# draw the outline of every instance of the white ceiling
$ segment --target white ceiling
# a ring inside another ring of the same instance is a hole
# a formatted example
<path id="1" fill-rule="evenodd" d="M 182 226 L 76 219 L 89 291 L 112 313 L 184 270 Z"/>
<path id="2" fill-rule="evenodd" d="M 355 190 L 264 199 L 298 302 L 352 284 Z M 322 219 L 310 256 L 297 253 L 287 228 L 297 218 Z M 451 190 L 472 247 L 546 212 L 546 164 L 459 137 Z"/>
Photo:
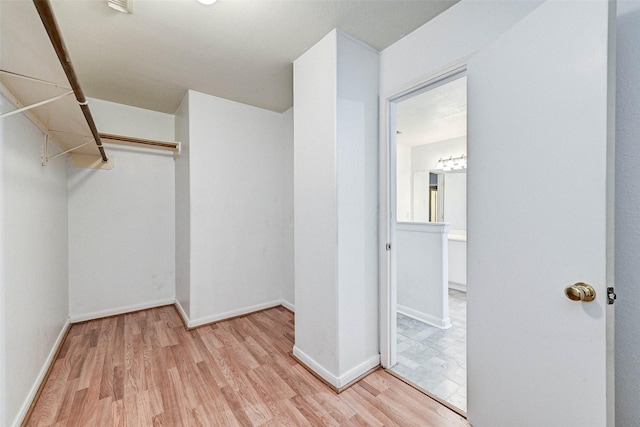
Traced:
<path id="1" fill-rule="evenodd" d="M 467 78 L 463 77 L 424 92 L 418 95 L 398 103 L 396 113 L 398 134 L 396 138 L 397 143 L 412 146 L 417 146 L 464 136 L 467 132 Z"/>
<path id="2" fill-rule="evenodd" d="M 194 0 L 134 0 L 132 15 L 123 14 L 108 7 L 106 0 L 52 0 L 53 8 L 82 87 L 87 96 L 169 113 L 175 112 L 184 93 L 189 89 L 280 112 L 292 107 L 292 61 L 336 27 L 380 50 L 390 45 L 454 4 L 458 0 L 220 0 L 212 6 L 205 6 Z"/>

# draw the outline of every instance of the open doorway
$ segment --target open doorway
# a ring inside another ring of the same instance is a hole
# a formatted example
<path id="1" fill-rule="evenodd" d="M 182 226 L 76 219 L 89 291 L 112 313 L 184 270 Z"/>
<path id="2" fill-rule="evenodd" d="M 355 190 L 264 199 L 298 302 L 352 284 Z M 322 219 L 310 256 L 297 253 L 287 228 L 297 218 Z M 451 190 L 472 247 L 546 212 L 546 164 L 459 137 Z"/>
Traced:
<path id="1" fill-rule="evenodd" d="M 461 72 L 423 87 L 396 100 L 394 114 L 391 143 L 395 145 L 395 181 L 396 219 L 393 223 L 395 239 L 395 262 L 391 272 L 396 294 L 394 324 L 395 341 L 391 347 L 395 349 L 391 371 L 445 403 L 465 412 L 467 408 L 466 331 L 466 268 L 467 194 L 466 190 L 467 148 L 467 120 L 466 77 Z"/>

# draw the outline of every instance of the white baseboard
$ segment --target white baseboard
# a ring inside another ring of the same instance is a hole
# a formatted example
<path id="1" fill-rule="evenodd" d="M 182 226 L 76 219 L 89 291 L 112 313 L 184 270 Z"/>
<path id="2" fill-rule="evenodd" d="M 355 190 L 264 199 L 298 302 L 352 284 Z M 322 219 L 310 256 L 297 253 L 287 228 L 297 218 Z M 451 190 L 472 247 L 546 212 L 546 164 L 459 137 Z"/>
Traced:
<path id="1" fill-rule="evenodd" d="M 282 300 L 281 303 L 282 306 L 294 313 L 295 313 L 295 305 L 285 300 Z"/>
<path id="2" fill-rule="evenodd" d="M 398 304 L 397 307 L 397 312 L 420 321 L 442 329 L 447 329 L 451 327 L 451 322 L 449 317 L 443 318 L 439 318 L 417 310 Z"/>
<path id="3" fill-rule="evenodd" d="M 174 304 L 176 298 L 169 298 L 171 299 L 156 300 L 156 301 L 122 307 L 110 309 L 89 313 L 78 315 L 73 315 L 70 319 L 71 323 L 81 322 L 106 317 L 148 309 L 161 306 Z"/>
<path id="4" fill-rule="evenodd" d="M 449 288 L 463 292 L 467 293 L 467 288 L 466 284 L 455 283 L 453 282 L 449 282 L 448 285 Z"/>
<path id="5" fill-rule="evenodd" d="M 36 396 L 41 385 L 45 378 L 50 367 L 54 363 L 54 359 L 58 350 L 61 346 L 66 334 L 72 323 L 70 319 L 68 318 L 62 328 L 39 373 L 23 403 L 14 421 L 11 425 L 14 426 L 19 426 L 23 423 L 28 411 Z"/>
<path id="6" fill-rule="evenodd" d="M 191 328 L 231 318 L 248 314 L 262 310 L 283 305 L 283 300 L 277 300 L 269 302 L 241 308 L 207 316 L 196 319 L 188 319 L 183 311 L 181 314 L 186 320 L 187 327 Z"/>
<path id="7" fill-rule="evenodd" d="M 341 389 L 380 364 L 380 354 L 376 355 L 363 362 L 340 376 L 337 376 L 331 373 L 323 367 L 316 361 L 294 345 L 293 350 L 293 355 L 306 365 L 306 367 L 312 370 L 323 379 L 337 389 Z"/>
<path id="8" fill-rule="evenodd" d="M 364 361 L 360 364 L 343 374 L 338 378 L 339 388 L 341 388 L 349 384 L 364 374 L 380 365 L 380 355 L 378 354 Z"/>
<path id="9" fill-rule="evenodd" d="M 178 312 L 181 317 L 184 324 L 188 326 L 189 322 L 189 318 L 186 313 L 184 309 L 177 298 L 176 298 L 174 302 L 174 304 Z"/>

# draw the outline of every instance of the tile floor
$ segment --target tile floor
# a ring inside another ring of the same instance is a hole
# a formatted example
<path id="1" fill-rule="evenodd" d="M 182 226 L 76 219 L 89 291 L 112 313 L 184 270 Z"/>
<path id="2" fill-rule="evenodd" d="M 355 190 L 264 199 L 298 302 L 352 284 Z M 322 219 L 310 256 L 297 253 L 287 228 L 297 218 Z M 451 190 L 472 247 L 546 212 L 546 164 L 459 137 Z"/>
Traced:
<path id="1" fill-rule="evenodd" d="M 466 391 L 466 381 L 467 377 L 466 364 L 466 293 L 449 289 L 449 313 L 452 324 L 451 328 L 444 330 L 424 323 L 399 313 L 397 315 L 397 329 L 398 333 L 397 354 L 398 363 L 392 368 L 393 371 L 417 385 L 466 412 L 467 408 Z"/>

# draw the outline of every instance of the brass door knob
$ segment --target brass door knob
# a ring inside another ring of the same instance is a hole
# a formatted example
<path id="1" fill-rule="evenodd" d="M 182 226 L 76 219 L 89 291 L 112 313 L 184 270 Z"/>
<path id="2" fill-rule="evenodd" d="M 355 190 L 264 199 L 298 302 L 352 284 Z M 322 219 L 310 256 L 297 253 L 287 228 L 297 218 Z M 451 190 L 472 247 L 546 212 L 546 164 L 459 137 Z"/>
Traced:
<path id="1" fill-rule="evenodd" d="M 590 285 L 585 283 L 579 282 L 565 288 L 565 295 L 570 299 L 574 301 L 580 301 L 589 302 L 594 300 L 596 295 L 595 289 Z"/>

